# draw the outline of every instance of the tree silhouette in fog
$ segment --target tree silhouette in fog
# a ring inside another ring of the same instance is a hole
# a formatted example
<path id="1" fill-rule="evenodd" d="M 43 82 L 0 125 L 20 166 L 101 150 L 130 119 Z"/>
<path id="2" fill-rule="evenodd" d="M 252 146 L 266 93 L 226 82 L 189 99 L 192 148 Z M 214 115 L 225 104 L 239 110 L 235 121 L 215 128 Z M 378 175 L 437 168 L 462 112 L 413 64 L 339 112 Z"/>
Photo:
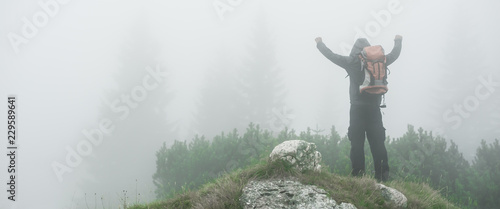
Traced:
<path id="1" fill-rule="evenodd" d="M 148 33 L 149 29 L 145 21 L 139 19 L 124 37 L 128 37 L 119 54 L 117 72 L 113 75 L 115 88 L 106 91 L 102 97 L 101 118 L 109 118 L 115 126 L 113 133 L 104 135 L 104 139 L 102 144 L 94 148 L 93 157 L 88 160 L 88 176 L 82 183 L 81 187 L 88 193 L 100 192 L 107 193 L 109 199 L 115 198 L 115 194 L 127 189 L 129 194 L 142 191 L 143 198 L 154 190 L 151 178 L 155 170 L 155 151 L 166 141 L 176 136 L 175 125 L 169 118 L 166 108 L 173 98 L 173 93 L 169 91 L 169 78 L 166 67 L 160 60 L 161 52 L 158 44 Z M 136 179 L 141 191 L 136 191 Z"/>
<path id="2" fill-rule="evenodd" d="M 242 106 L 242 110 L 246 113 L 245 120 L 249 123 L 251 122 L 257 124 L 266 129 L 273 129 L 277 118 L 276 112 L 283 110 L 285 103 L 284 99 L 286 95 L 283 79 L 281 74 L 282 70 L 279 66 L 276 59 L 275 41 L 266 20 L 266 16 L 263 13 L 256 18 L 254 31 L 251 35 L 247 47 L 247 53 L 243 53 L 242 60 L 243 65 L 239 80 L 239 85 L 242 93 L 245 98 L 245 102 Z"/>
<path id="3" fill-rule="evenodd" d="M 199 135 L 204 135 L 210 138 L 222 132 L 228 132 L 235 128 L 241 128 L 245 126 L 242 113 L 240 110 L 241 103 L 244 98 L 237 88 L 237 81 L 236 77 L 237 69 L 234 58 L 228 50 L 220 50 L 213 66 L 206 72 L 200 99 L 198 106 L 198 111 L 194 127 Z"/>
<path id="4" fill-rule="evenodd" d="M 447 138 L 455 140 L 465 148 L 471 147 L 466 152 L 469 159 L 474 154 L 474 150 L 479 144 L 479 139 L 493 140 L 495 131 L 498 136 L 497 128 L 500 121 L 499 97 L 495 97 L 485 85 L 484 87 L 484 81 L 488 82 L 492 77 L 495 82 L 495 78 L 487 64 L 487 60 L 484 55 L 493 50 L 485 44 L 479 41 L 485 34 L 481 32 L 480 25 L 481 18 L 475 15 L 482 12 L 475 7 L 474 2 L 462 1 L 458 1 L 450 6 L 451 12 L 450 24 L 446 25 L 444 29 L 448 31 L 448 36 L 442 41 L 445 43 L 442 52 L 441 70 L 430 76 L 437 76 L 438 86 L 432 95 L 430 95 L 434 105 L 432 109 L 434 118 L 438 120 L 442 129 L 441 131 Z M 481 88 L 479 92 L 477 88 Z"/>
<path id="5" fill-rule="evenodd" d="M 264 15 L 259 15 L 256 19 L 254 28 L 246 45 L 242 45 L 244 52 L 236 56 L 227 50 L 223 50 L 220 55 L 215 67 L 207 74 L 206 82 L 202 91 L 199 106 L 197 128 L 199 134 L 213 137 L 221 131 L 231 131 L 234 127 L 239 130 L 243 130 L 251 123 L 257 124 L 261 127 L 267 129 L 272 129 L 281 119 L 275 114 L 284 108 L 285 91 L 280 69 L 277 63 L 272 35 L 269 28 Z"/>

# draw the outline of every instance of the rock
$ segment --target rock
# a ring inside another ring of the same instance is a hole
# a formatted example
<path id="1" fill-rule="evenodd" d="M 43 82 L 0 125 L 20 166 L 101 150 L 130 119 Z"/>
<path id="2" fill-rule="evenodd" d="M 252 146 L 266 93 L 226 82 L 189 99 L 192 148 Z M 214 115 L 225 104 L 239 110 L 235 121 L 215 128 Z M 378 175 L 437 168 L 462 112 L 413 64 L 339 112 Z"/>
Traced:
<path id="1" fill-rule="evenodd" d="M 382 194 L 387 201 L 391 202 L 398 208 L 406 208 L 407 206 L 407 200 L 406 196 L 394 188 L 388 187 L 382 184 L 378 184 L 376 185 L 377 189 L 381 190 Z"/>
<path id="2" fill-rule="evenodd" d="M 304 185 L 299 182 L 290 180 L 266 180 L 264 181 L 251 181 L 244 187 L 242 196 L 240 198 L 240 203 L 244 209 L 273 209 L 277 208 L 284 209 L 320 209 L 324 208 L 335 209 L 357 209 L 354 205 L 348 203 L 344 203 L 337 205 L 336 201 L 328 197 L 326 191 L 313 185 Z"/>
<path id="3" fill-rule="evenodd" d="M 276 146 L 273 150 L 270 155 L 270 160 L 274 161 L 278 159 L 281 159 L 289 163 L 294 167 L 301 171 L 308 170 L 320 171 L 321 167 L 320 163 L 321 159 L 321 155 L 316 149 L 316 145 L 313 143 L 309 143 L 305 141 L 301 140 L 289 140 L 291 141 L 286 141 Z"/>

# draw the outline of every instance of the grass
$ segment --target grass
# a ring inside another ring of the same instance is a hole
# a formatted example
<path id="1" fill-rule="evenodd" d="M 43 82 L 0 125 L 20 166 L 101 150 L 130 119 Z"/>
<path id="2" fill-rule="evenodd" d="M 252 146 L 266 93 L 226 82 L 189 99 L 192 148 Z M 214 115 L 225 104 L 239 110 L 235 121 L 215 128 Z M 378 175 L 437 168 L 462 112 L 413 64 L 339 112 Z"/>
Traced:
<path id="1" fill-rule="evenodd" d="M 278 179 L 293 179 L 305 184 L 315 185 L 326 190 L 328 195 L 332 198 L 339 204 L 343 202 L 352 203 L 359 209 L 367 208 L 380 209 L 395 208 L 391 204 L 384 199 L 379 191 L 375 189 L 376 180 L 369 177 L 358 177 L 340 176 L 327 171 L 317 172 L 310 171 L 304 172 L 299 172 L 280 161 L 269 163 L 264 159 L 256 165 L 243 169 L 237 170 L 205 185 L 197 191 L 187 191 L 171 199 L 165 200 L 159 200 L 146 205 L 135 205 L 129 208 L 138 209 L 148 209 L 171 208 L 180 209 L 189 208 L 218 209 L 225 208 L 236 209 L 241 208 L 239 201 L 244 186 L 251 180 Z M 458 208 L 450 203 L 437 192 L 425 184 L 397 181 L 393 181 L 385 184 L 402 192 L 408 198 L 408 208 L 449 208 L 451 209 Z"/>
<path id="2" fill-rule="evenodd" d="M 392 181 L 386 185 L 395 188 L 399 191 L 406 195 L 410 207 L 411 204 L 411 208 L 427 208 L 431 209 L 452 208 L 459 208 L 452 204 L 439 193 L 439 191 L 432 189 L 428 184 L 422 183 L 409 182 L 401 181 Z"/>

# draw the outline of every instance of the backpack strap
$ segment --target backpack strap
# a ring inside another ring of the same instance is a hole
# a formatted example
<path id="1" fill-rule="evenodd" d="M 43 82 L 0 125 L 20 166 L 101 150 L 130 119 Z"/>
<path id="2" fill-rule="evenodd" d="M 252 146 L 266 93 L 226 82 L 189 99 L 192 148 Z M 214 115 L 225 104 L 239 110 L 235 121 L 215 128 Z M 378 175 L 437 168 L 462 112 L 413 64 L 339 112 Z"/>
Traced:
<path id="1" fill-rule="evenodd" d="M 364 66 L 366 61 L 362 55 L 363 54 L 362 52 L 359 56 L 361 63 L 361 71 L 365 70 L 364 69 Z"/>

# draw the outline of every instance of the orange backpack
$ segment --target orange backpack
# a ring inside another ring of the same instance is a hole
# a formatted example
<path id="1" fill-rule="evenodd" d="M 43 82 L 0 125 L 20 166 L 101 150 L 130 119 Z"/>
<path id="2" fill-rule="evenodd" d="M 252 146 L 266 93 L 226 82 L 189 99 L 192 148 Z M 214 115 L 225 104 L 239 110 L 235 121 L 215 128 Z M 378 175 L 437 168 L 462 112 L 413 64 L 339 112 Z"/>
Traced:
<path id="1" fill-rule="evenodd" d="M 360 93 L 365 93 L 370 94 L 381 95 L 385 94 L 388 90 L 386 58 L 385 56 L 384 49 L 379 44 L 374 46 L 368 46 L 363 48 L 363 50 L 359 56 L 362 63 L 361 71 L 364 71 L 364 77 L 360 86 Z"/>

